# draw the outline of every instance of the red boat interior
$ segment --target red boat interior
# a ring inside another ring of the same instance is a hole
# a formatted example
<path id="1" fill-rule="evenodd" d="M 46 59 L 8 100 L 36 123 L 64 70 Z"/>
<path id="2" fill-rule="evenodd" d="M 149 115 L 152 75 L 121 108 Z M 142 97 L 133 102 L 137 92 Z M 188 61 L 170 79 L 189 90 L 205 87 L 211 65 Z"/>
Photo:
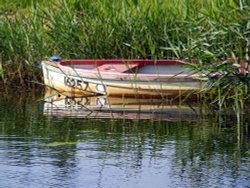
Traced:
<path id="1" fill-rule="evenodd" d="M 185 69 L 185 73 L 190 72 L 190 69 L 186 68 L 183 68 L 184 63 L 179 61 L 171 60 L 72 60 L 61 61 L 60 64 L 63 67 L 69 67 L 74 68 L 78 70 L 85 70 L 102 72 L 123 73 L 129 73 L 150 74 L 177 74 L 181 73 Z"/>

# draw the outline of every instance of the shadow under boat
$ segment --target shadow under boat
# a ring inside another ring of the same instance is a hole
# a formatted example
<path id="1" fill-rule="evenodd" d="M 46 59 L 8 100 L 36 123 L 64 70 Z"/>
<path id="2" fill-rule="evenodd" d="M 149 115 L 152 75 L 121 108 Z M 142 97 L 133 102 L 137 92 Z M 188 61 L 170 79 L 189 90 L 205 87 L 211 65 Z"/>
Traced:
<path id="1" fill-rule="evenodd" d="M 196 102 L 185 103 L 175 102 L 171 100 L 160 98 L 161 99 L 151 98 L 138 98 L 116 97 L 101 96 L 81 97 L 72 97 L 67 95 L 47 92 L 44 98 L 44 106 L 43 111 L 44 115 L 49 117 L 61 119 L 66 118 L 74 118 L 109 119 L 148 119 L 156 121 L 197 121 L 197 118 L 202 118 L 207 113 L 202 105 Z"/>

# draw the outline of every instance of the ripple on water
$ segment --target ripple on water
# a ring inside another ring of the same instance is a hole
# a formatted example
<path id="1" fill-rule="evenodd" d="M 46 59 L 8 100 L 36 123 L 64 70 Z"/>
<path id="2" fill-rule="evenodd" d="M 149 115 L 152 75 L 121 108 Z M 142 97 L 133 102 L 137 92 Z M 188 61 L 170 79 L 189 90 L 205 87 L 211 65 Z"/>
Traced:
<path id="1" fill-rule="evenodd" d="M 214 120 L 205 122 L 201 121 L 155 122 L 148 120 L 120 120 L 74 119 L 59 119 L 48 118 L 43 115 L 43 104 L 32 102 L 16 103 L 10 108 L 6 101 L 3 105 L 0 100 L 0 170 L 0 187 L 34 187 L 38 188 L 51 187 L 93 187 L 108 188 L 112 187 L 127 188 L 134 187 L 138 188 L 193 187 L 249 187 L 250 174 L 249 157 L 249 139 L 241 140 L 241 144 L 237 146 L 237 129 L 230 124 L 217 124 Z M 241 127 L 242 138 L 248 138 L 247 127 Z M 2 109 L 8 108 L 8 114 Z M 243 125 L 249 125 L 246 121 Z"/>

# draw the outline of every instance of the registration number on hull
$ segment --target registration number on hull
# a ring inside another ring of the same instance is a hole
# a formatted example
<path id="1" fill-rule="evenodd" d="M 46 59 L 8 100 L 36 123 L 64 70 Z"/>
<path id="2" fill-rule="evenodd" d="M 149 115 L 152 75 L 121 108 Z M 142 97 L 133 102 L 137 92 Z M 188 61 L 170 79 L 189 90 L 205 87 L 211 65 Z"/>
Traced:
<path id="1" fill-rule="evenodd" d="M 81 80 L 65 76 L 64 79 L 64 84 L 69 87 L 76 88 L 78 88 L 82 90 L 86 90 L 88 86 L 88 83 Z"/>

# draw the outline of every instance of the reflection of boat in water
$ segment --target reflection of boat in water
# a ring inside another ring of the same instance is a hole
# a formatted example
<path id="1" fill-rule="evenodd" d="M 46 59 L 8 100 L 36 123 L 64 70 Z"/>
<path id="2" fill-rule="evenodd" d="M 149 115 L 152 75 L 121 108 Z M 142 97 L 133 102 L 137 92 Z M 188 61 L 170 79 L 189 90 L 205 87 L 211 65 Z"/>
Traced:
<path id="1" fill-rule="evenodd" d="M 73 118 L 103 118 L 126 119 L 142 119 L 163 120 L 167 121 L 182 120 L 195 120 L 203 114 L 202 108 L 196 103 L 193 103 L 189 105 L 182 105 L 174 103 L 166 99 L 133 98 L 117 97 L 98 96 L 84 97 L 70 97 L 65 95 L 59 94 L 55 94 L 47 93 L 45 97 L 44 110 L 44 115 L 51 117 L 58 118 L 62 118 L 66 117 Z"/>

